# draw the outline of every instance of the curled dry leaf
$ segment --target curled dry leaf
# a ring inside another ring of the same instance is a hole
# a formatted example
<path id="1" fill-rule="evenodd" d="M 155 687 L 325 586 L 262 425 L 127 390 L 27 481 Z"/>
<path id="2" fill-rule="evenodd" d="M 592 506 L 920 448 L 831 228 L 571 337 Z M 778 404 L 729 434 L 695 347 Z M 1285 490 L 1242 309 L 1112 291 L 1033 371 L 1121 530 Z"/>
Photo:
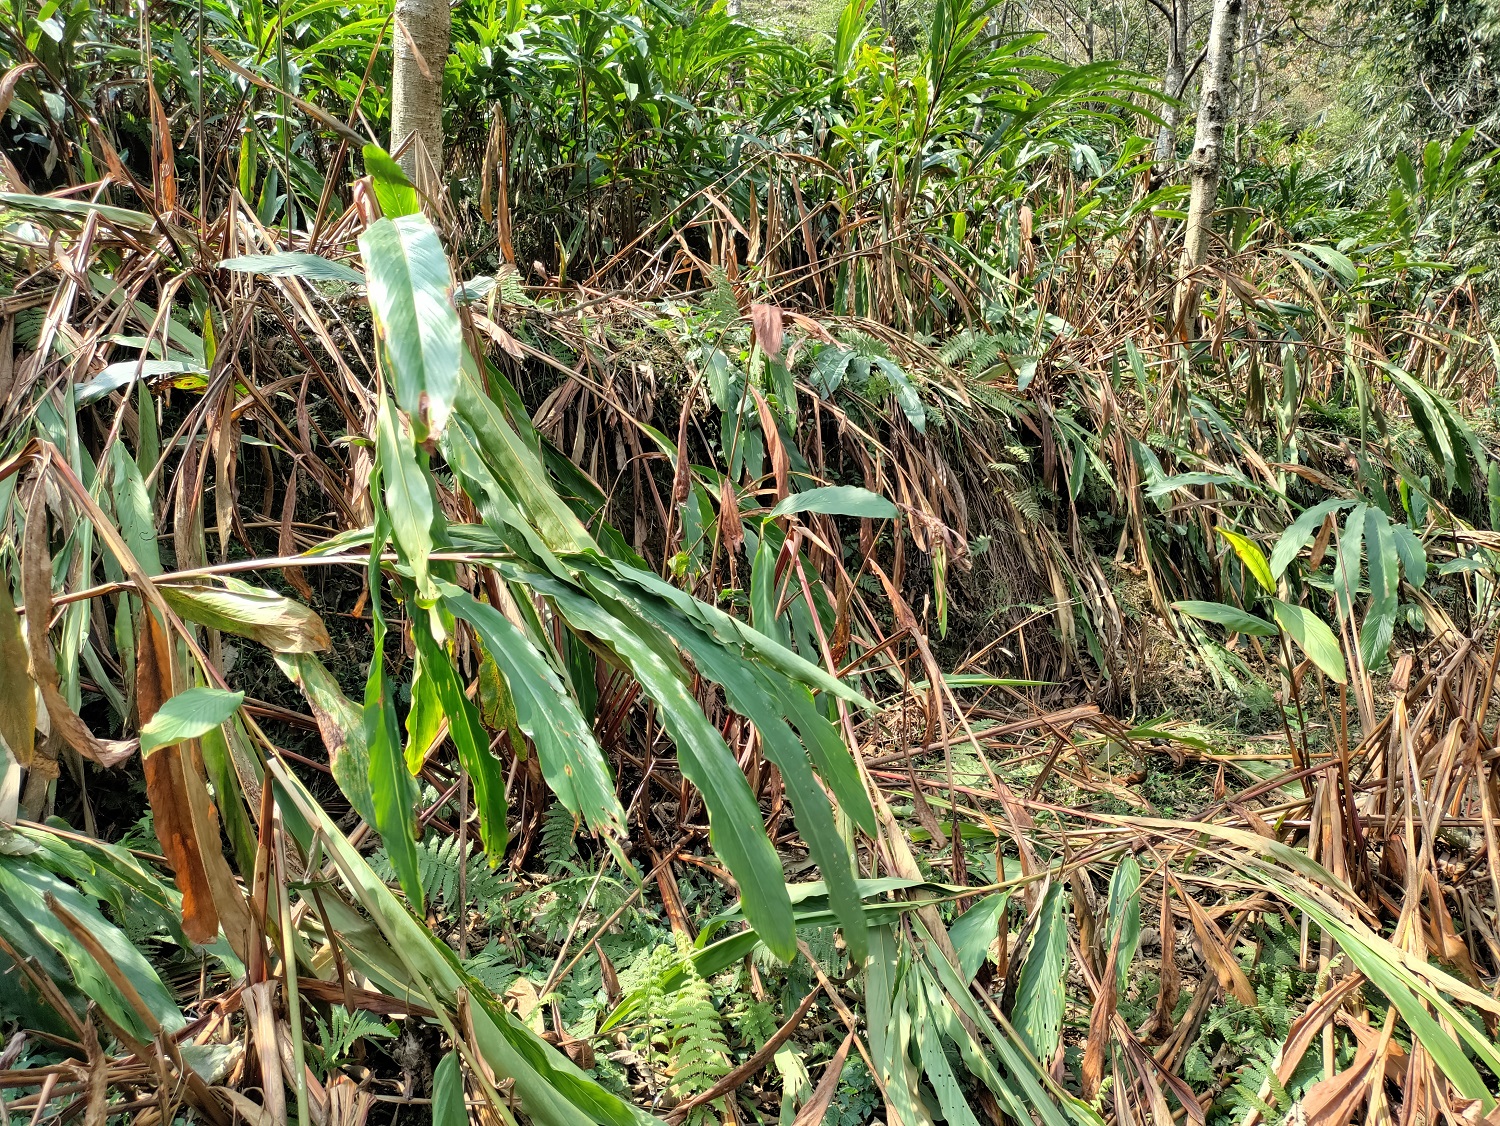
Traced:
<path id="1" fill-rule="evenodd" d="M 784 338 L 782 310 L 777 306 L 761 303 L 751 304 L 750 313 L 754 337 L 756 342 L 768 357 L 779 357 L 782 351 Z"/>
<path id="2" fill-rule="evenodd" d="M 48 635 L 53 604 L 51 590 L 52 562 L 48 542 L 45 485 L 39 474 L 28 506 L 22 556 L 22 591 L 26 614 L 27 639 L 31 657 L 31 674 L 40 690 L 52 730 L 81 755 L 105 767 L 117 765 L 132 753 L 134 744 L 99 740 L 68 703 L 60 691 L 56 667 Z"/>
<path id="3" fill-rule="evenodd" d="M 369 777 L 369 757 L 362 710 L 344 695 L 336 680 L 318 658 L 306 653 L 294 654 L 278 654 L 276 659 L 283 672 L 301 689 L 311 708 L 329 756 L 330 771 L 351 804 L 367 824 L 374 825 L 374 806 Z"/>
<path id="4" fill-rule="evenodd" d="M 154 828 L 183 898 L 183 930 L 190 940 L 199 943 L 211 943 L 219 930 L 219 920 L 195 822 L 186 773 L 188 767 L 180 744 L 162 747 L 144 757 L 147 794 L 154 817 Z M 140 723 L 146 723 L 174 692 L 173 665 L 169 638 L 152 610 L 144 611 L 137 646 L 136 700 Z M 218 843 L 214 839 L 213 850 L 218 853 Z"/>
<path id="5" fill-rule="evenodd" d="M 327 629 L 320 616 L 309 608 L 272 590 L 260 588 L 227 576 L 217 579 L 160 585 L 159 589 L 167 604 L 186 620 L 255 640 L 276 653 L 309 653 L 329 650 L 331 643 Z"/>
<path id="6" fill-rule="evenodd" d="M 750 387 L 754 397 L 767 452 L 771 460 L 776 492 L 776 501 L 780 502 L 789 495 L 790 474 L 790 458 L 783 442 L 770 406 L 758 389 Z"/>
<path id="7" fill-rule="evenodd" d="M 0 582 L 0 737 L 4 750 L 23 766 L 28 766 L 32 758 L 37 721 L 35 691 L 31 680 L 26 674 L 28 655 L 22 635 L 21 620 L 12 601 L 9 582 Z"/>

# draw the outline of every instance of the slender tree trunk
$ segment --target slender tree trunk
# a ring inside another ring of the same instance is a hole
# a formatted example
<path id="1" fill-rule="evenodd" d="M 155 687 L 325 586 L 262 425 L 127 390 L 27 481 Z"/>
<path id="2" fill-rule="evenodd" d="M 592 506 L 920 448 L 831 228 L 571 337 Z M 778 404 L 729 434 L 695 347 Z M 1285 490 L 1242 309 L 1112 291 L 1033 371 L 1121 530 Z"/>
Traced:
<path id="1" fill-rule="evenodd" d="M 405 143 L 407 149 L 398 160 L 409 177 L 416 179 L 418 163 L 416 153 L 422 149 L 434 169 L 441 170 L 443 141 L 441 102 L 443 71 L 450 44 L 451 18 L 447 0 L 396 0 L 393 32 L 395 55 L 392 89 L 392 126 L 391 147 L 394 154 Z"/>
<path id="2" fill-rule="evenodd" d="M 1224 134 L 1229 110 L 1235 42 L 1243 0 L 1215 0 L 1205 59 L 1205 69 L 1193 151 L 1189 161 L 1191 192 L 1183 255 L 1181 260 L 1174 318 L 1176 332 L 1186 334 L 1196 316 L 1198 287 L 1192 275 L 1206 260 L 1222 164 Z"/>
<path id="3" fill-rule="evenodd" d="M 1251 0 L 1242 0 L 1242 6 L 1238 20 L 1237 41 L 1241 46 L 1236 62 L 1236 76 L 1234 82 L 1233 116 L 1235 121 L 1234 150 L 1234 160 L 1237 167 L 1241 163 L 1244 128 L 1247 123 L 1245 82 L 1247 73 L 1247 52 L 1244 46 L 1249 42 L 1249 17 Z"/>
<path id="4" fill-rule="evenodd" d="M 1181 116 L 1180 107 L 1175 101 L 1182 96 L 1186 75 L 1185 71 L 1188 33 L 1191 22 L 1191 0 L 1170 0 L 1172 13 L 1168 28 L 1168 58 L 1162 85 L 1163 94 L 1175 100 L 1165 106 L 1155 148 L 1154 163 L 1158 177 L 1164 176 L 1172 164 L 1175 151 L 1177 130 Z"/>

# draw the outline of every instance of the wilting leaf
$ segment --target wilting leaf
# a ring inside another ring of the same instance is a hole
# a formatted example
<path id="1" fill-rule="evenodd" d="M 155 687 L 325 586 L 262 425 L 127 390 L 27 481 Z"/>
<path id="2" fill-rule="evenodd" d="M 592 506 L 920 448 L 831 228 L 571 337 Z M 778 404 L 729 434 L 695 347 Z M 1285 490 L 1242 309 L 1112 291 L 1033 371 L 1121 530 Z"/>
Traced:
<path id="1" fill-rule="evenodd" d="M 770 512 L 770 518 L 777 518 L 794 513 L 803 512 L 881 519 L 895 519 L 900 513 L 892 502 L 867 489 L 851 486 L 827 486 L 789 495 L 778 503 Z"/>
<path id="2" fill-rule="evenodd" d="M 370 766 L 362 710 L 344 695 L 337 681 L 318 658 L 306 653 L 276 655 L 277 663 L 288 677 L 301 688 L 311 708 L 328 754 L 331 773 L 353 808 L 367 824 L 375 825 L 375 816 L 370 784 Z"/>
<path id="3" fill-rule="evenodd" d="M 147 756 L 158 748 L 196 738 L 227 721 L 244 701 L 244 692 L 201 687 L 196 687 L 165 699 L 141 728 L 141 752 Z"/>
<path id="4" fill-rule="evenodd" d="M 397 401 L 410 416 L 421 419 L 437 435 L 443 431 L 457 395 L 460 368 L 461 330 L 451 293 L 453 283 L 446 254 L 435 230 L 425 216 L 414 214 L 395 219 L 383 219 L 370 226 L 358 241 L 369 278 L 369 299 L 386 356 Z"/>
<path id="5" fill-rule="evenodd" d="M 1179 896 L 1186 904 L 1205 959 L 1218 977 L 1222 990 L 1232 994 L 1241 1004 L 1254 1008 L 1257 1004 L 1257 998 L 1254 990 L 1234 954 L 1226 945 L 1222 932 L 1200 905 L 1178 886 Z"/>
<path id="6" fill-rule="evenodd" d="M 751 316 L 753 337 L 763 353 L 768 357 L 774 358 L 781 356 L 783 340 L 783 321 L 782 310 L 778 306 L 754 302 L 751 306 Z"/>
<path id="7" fill-rule="evenodd" d="M 329 650 L 331 642 L 322 618 L 309 608 L 270 589 L 253 586 L 225 575 L 218 583 L 208 580 L 165 584 L 159 588 L 164 600 L 186 620 L 254 640 L 276 653 L 308 653 Z"/>
<path id="8" fill-rule="evenodd" d="M 183 897 L 183 931 L 192 942 L 210 943 L 219 930 L 219 920 L 204 858 L 204 844 L 219 853 L 219 841 L 200 842 L 195 825 L 184 757 L 175 746 L 143 756 L 148 798 L 154 817 L 155 832 Z M 148 738 L 147 727 L 172 698 L 174 679 L 170 642 L 154 611 L 144 611 L 137 646 L 136 702 L 142 722 L 142 743 Z M 236 693 L 233 707 L 223 712 L 223 700 L 211 706 L 227 718 L 244 697 Z M 179 726 L 170 713 L 160 727 L 171 730 Z"/>
<path id="9" fill-rule="evenodd" d="M 0 579 L 0 776 L 5 770 L 5 752 L 22 766 L 28 766 L 32 760 L 36 728 L 36 703 L 33 682 L 27 674 L 28 656 L 22 636 L 21 621 L 12 600 L 9 579 Z"/>
<path id="10" fill-rule="evenodd" d="M 98 739 L 72 708 L 60 690 L 56 664 L 48 634 L 53 605 L 51 592 L 52 564 L 48 543 L 47 518 L 44 485 L 38 481 L 28 506 L 23 539 L 21 587 L 26 614 L 26 633 L 34 679 L 40 691 L 53 731 L 83 756 L 102 765 L 111 766 L 123 760 L 134 750 L 130 743 L 111 744 Z"/>

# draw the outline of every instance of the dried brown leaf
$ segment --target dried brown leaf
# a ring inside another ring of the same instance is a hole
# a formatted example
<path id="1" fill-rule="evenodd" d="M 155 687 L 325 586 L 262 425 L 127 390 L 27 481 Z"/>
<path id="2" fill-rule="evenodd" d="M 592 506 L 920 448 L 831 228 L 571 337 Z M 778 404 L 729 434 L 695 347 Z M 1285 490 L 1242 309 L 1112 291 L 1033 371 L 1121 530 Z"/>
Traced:
<path id="1" fill-rule="evenodd" d="M 181 745 L 163 746 L 143 756 L 148 799 L 153 813 L 156 833 L 182 896 L 183 931 L 195 943 L 211 943 L 219 931 L 219 919 L 197 829 L 186 775 L 187 766 Z M 143 726 L 174 692 L 173 664 L 169 637 L 150 608 L 144 611 L 137 643 L 136 697 L 139 721 Z M 216 839 L 212 847 L 219 852 Z"/>
<path id="2" fill-rule="evenodd" d="M 133 753 L 134 743 L 99 740 L 67 702 L 59 689 L 57 671 L 48 635 L 53 604 L 51 590 L 52 561 L 48 544 L 45 478 L 38 474 L 28 507 L 22 553 L 22 588 L 32 677 L 40 689 L 52 730 L 81 755 L 103 766 L 114 766 Z"/>
<path id="3" fill-rule="evenodd" d="M 22 635 L 22 625 L 12 600 L 9 582 L 0 582 L 0 739 L 13 758 L 24 767 L 32 761 L 36 728 L 36 703 L 33 683 L 26 673 L 28 658 Z"/>
<path id="4" fill-rule="evenodd" d="M 775 358 L 781 355 L 784 340 L 783 319 L 782 311 L 778 306 L 762 303 L 753 303 L 750 312 L 753 333 L 755 341 L 768 358 Z"/>
<path id="5" fill-rule="evenodd" d="M 1344 1071 L 1321 1081 L 1307 1091 L 1301 1104 L 1308 1126 L 1349 1126 L 1356 1112 L 1369 1096 L 1374 1075 L 1374 1052 L 1361 1045 L 1351 1066 Z"/>
<path id="6" fill-rule="evenodd" d="M 851 1031 L 845 1038 L 824 1072 L 812 1096 L 794 1119 L 793 1126 L 818 1126 L 822 1121 L 837 1091 L 839 1081 L 854 1035 Z"/>
<path id="7" fill-rule="evenodd" d="M 1214 971 L 1222 988 L 1248 1007 L 1255 1007 L 1258 1003 L 1255 992 L 1242 968 L 1226 945 L 1222 932 L 1197 902 L 1185 893 L 1178 884 L 1176 889 L 1186 905 L 1206 961 Z"/>

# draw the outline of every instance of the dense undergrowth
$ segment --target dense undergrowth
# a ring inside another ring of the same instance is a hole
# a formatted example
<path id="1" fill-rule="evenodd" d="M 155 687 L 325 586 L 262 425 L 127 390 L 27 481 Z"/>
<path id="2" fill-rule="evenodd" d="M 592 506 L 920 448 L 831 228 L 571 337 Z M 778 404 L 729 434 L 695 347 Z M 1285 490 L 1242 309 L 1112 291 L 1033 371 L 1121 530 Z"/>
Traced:
<path id="1" fill-rule="evenodd" d="M 445 76 L 448 160 L 410 181 L 374 141 L 386 114 L 390 21 L 380 4 L 99 6 L 68 0 L 3 16 L 0 177 L 0 647 L 0 1119 L 356 1125 L 369 1121 L 902 1123 L 1483 1122 L 1500 1084 L 1493 624 L 1500 493 L 1486 296 L 1460 264 L 1491 166 L 1471 132 L 1432 143 L 1351 192 L 1281 157 L 1249 160 L 1228 179 L 1196 324 L 1168 330 L 1185 189 L 1150 168 L 1150 85 L 1115 64 L 1059 65 L 1036 37 L 993 38 L 985 9 L 938 0 L 911 50 L 896 51 L 852 4 L 825 43 L 787 41 L 708 8 L 460 2 Z"/>

